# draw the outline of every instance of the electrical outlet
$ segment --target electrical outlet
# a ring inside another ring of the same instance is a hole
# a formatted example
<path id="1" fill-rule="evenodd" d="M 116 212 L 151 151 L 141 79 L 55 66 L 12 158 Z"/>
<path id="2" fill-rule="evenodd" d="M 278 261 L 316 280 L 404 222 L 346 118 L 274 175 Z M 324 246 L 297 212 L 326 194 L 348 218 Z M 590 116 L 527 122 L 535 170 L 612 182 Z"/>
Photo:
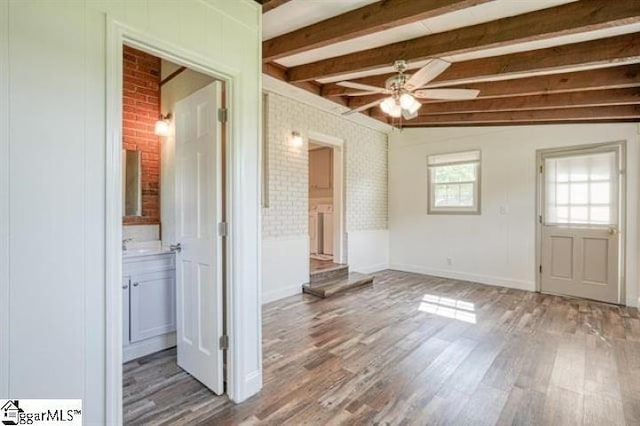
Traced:
<path id="1" fill-rule="evenodd" d="M 451 257 L 449 257 L 445 260 L 447 261 L 447 265 L 451 266 L 453 263 L 453 261 Z"/>

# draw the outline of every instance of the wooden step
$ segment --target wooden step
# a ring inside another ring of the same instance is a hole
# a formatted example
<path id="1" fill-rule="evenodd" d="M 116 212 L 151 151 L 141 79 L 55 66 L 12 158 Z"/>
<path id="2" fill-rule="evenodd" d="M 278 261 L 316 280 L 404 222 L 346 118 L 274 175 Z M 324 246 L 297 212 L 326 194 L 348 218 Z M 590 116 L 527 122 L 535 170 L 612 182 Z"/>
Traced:
<path id="1" fill-rule="evenodd" d="M 362 274 L 356 272 L 352 272 L 345 277 L 334 279 L 330 279 L 319 282 L 304 284 L 303 287 L 303 292 L 311 294 L 319 297 L 324 298 L 362 287 L 372 285 L 375 276 Z"/>
<path id="2" fill-rule="evenodd" d="M 349 275 L 349 266 L 346 264 L 333 264 L 335 265 L 315 271 L 310 272 L 310 278 L 309 283 L 315 283 L 324 282 L 330 280 L 345 278 Z"/>

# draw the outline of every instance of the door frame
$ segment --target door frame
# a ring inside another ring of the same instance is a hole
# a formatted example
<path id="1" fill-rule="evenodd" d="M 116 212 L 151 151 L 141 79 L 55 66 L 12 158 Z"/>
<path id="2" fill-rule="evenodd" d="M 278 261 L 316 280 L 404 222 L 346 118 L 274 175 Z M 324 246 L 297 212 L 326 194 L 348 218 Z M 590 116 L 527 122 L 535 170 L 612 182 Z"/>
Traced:
<path id="1" fill-rule="evenodd" d="M 615 148 L 618 153 L 618 163 L 620 172 L 619 181 L 618 216 L 619 214 L 618 237 L 618 304 L 626 306 L 626 235 L 627 231 L 626 222 L 626 183 L 627 155 L 626 151 L 627 140 L 618 141 L 543 149 L 536 150 L 536 172 L 535 237 L 535 263 L 534 268 L 535 278 L 535 292 L 542 292 L 540 267 L 542 259 L 542 240 L 543 202 L 543 162 L 546 157 L 552 155 L 560 155 L 564 153 L 593 153 L 610 151 Z"/>
<path id="2" fill-rule="evenodd" d="M 223 71 L 212 65 L 209 60 L 191 51 L 182 49 L 135 30 L 111 18 L 107 18 L 106 73 L 106 158 L 105 165 L 106 181 L 105 210 L 106 216 L 105 239 L 105 317 L 106 321 L 105 328 L 105 414 L 106 424 L 118 425 L 123 423 L 123 400 L 122 387 L 123 364 L 122 327 L 123 301 L 120 283 L 122 276 L 122 207 L 121 156 L 123 73 L 123 45 L 127 45 L 207 75 L 222 82 L 222 106 L 231 111 L 232 93 L 237 77 L 231 70 Z M 230 282 L 233 275 L 231 256 L 227 256 L 234 242 L 232 232 L 224 238 L 221 264 L 223 268 L 223 322 L 224 332 L 229 338 L 224 360 L 225 393 L 232 399 L 243 399 L 244 389 L 240 389 L 241 373 L 236 338 L 241 327 L 240 320 L 235 314 L 241 304 Z M 228 198 L 232 196 L 233 183 L 229 173 L 237 168 L 231 161 L 228 145 L 233 137 L 227 129 L 232 121 L 231 115 L 226 123 L 222 123 L 221 136 L 223 187 L 223 216 L 228 222 L 230 214 Z"/>
<path id="3" fill-rule="evenodd" d="M 344 186 L 345 182 L 344 175 L 344 139 L 339 138 L 313 131 L 309 131 L 307 137 L 308 142 L 312 140 L 314 144 L 330 148 L 334 151 L 332 152 L 333 164 L 333 188 L 332 192 L 333 202 L 333 232 L 334 236 L 333 240 L 333 257 L 334 263 L 347 264 L 345 244 L 345 208 L 346 192 Z"/>

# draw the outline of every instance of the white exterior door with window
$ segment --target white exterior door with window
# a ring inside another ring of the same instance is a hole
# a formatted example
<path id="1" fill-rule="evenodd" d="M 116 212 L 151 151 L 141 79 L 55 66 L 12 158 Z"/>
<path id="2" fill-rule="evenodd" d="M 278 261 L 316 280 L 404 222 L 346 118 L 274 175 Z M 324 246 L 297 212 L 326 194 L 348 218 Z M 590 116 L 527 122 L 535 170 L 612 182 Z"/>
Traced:
<path id="1" fill-rule="evenodd" d="M 540 158 L 541 184 L 540 264 L 541 291 L 590 299 L 612 303 L 620 303 L 619 262 L 621 183 L 621 145 L 612 145 L 590 149 L 543 153 Z"/>
<path id="2" fill-rule="evenodd" d="M 222 335 L 222 239 L 218 233 L 218 223 L 222 221 L 222 204 L 221 145 L 220 128 L 217 115 L 221 92 L 220 83 L 215 82 L 175 104 L 176 153 L 175 157 L 177 238 L 182 250 L 177 254 L 176 271 L 177 324 L 177 364 L 217 394 L 223 393 L 223 354 L 218 341 Z"/>

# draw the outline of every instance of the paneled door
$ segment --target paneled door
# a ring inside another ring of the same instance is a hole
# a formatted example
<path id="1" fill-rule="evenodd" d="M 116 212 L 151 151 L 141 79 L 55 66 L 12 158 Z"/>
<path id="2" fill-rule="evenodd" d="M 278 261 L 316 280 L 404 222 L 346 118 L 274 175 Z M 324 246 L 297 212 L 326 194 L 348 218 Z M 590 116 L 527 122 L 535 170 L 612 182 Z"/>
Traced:
<path id="1" fill-rule="evenodd" d="M 222 238 L 219 234 L 219 224 L 222 220 L 222 182 L 221 133 L 218 118 L 218 109 L 221 104 L 221 84 L 216 82 L 199 90 L 176 104 L 175 111 L 176 153 L 175 157 L 176 191 L 176 233 L 181 249 L 177 254 L 176 271 L 177 327 L 177 364 L 217 394 L 223 394 L 223 353 L 219 342 L 223 332 L 222 311 Z"/>
<path id="2" fill-rule="evenodd" d="M 543 153 L 540 166 L 541 182 L 540 271 L 542 292 L 567 295 L 613 303 L 620 303 L 619 258 L 621 195 L 621 148 L 618 144 L 590 149 Z"/>

